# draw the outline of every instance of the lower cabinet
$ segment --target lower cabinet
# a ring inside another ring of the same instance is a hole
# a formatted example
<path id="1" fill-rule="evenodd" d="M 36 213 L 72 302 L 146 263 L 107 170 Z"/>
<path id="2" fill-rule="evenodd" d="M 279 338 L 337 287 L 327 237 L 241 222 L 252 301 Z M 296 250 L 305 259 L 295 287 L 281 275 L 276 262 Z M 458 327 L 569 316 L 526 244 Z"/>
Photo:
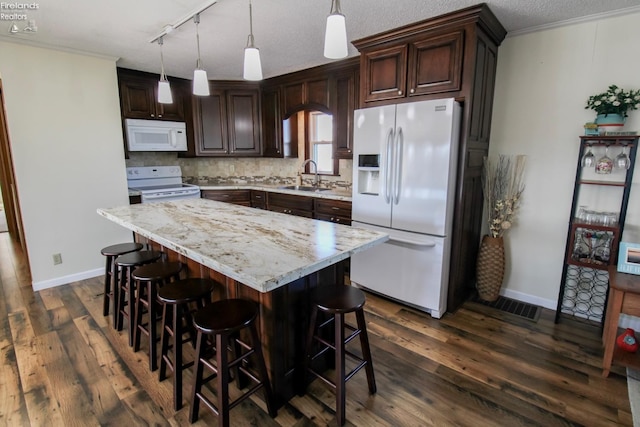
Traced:
<path id="1" fill-rule="evenodd" d="M 304 217 L 327 221 L 351 226 L 351 201 L 346 201 L 320 198 L 259 190 L 239 189 L 232 190 L 201 190 L 201 198 L 225 202 Z"/>
<path id="2" fill-rule="evenodd" d="M 250 190 L 237 189 L 239 190 L 201 190 L 201 197 L 206 199 L 225 202 L 246 206 L 251 206 Z"/>
<path id="3" fill-rule="evenodd" d="M 314 218 L 316 219 L 328 221 L 347 225 L 351 225 L 351 214 L 352 206 L 351 202 L 337 200 L 316 198 L 315 201 L 315 208 L 314 210 L 315 214 Z"/>
<path id="4" fill-rule="evenodd" d="M 267 209 L 271 211 L 290 214 L 309 218 L 313 218 L 313 205 L 314 201 L 312 197 L 300 196 L 280 193 L 268 192 L 267 195 Z"/>
<path id="5" fill-rule="evenodd" d="M 250 190 L 251 206 L 252 207 L 260 209 L 267 209 L 267 196 L 265 191 L 255 190 Z"/>

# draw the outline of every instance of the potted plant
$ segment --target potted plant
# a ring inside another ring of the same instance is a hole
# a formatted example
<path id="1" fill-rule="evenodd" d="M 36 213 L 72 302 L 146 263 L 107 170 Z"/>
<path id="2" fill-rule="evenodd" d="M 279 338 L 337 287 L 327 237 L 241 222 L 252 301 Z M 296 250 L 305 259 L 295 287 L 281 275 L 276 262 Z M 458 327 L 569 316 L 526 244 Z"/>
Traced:
<path id="1" fill-rule="evenodd" d="M 615 85 L 610 85 L 606 92 L 594 95 L 589 97 L 586 104 L 585 109 L 590 109 L 595 111 L 597 115 L 595 123 L 599 125 L 612 125 L 622 126 L 628 114 L 628 110 L 637 110 L 640 106 L 640 90 L 631 90 L 627 91 Z"/>
<path id="2" fill-rule="evenodd" d="M 526 156 L 522 155 L 509 156 L 505 155 L 499 155 L 494 159 L 485 157 L 484 162 L 483 187 L 485 214 L 486 212 L 489 228 L 489 235 L 483 236 L 477 262 L 477 288 L 479 297 L 486 301 L 495 301 L 499 296 L 504 276 L 505 261 L 503 237 L 512 226 L 519 207 L 524 189 L 524 173 Z"/>

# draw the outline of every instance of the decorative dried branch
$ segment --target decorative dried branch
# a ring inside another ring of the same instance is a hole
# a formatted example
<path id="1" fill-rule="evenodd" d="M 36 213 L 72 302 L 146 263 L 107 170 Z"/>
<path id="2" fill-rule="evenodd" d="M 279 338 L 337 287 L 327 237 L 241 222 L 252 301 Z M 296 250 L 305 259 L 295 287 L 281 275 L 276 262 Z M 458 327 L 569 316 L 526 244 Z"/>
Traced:
<path id="1" fill-rule="evenodd" d="M 505 155 L 498 155 L 497 158 L 484 158 L 483 186 L 485 209 L 488 215 L 489 227 L 492 237 L 502 237 L 514 222 L 524 189 L 524 175 L 526 156 L 522 155 L 509 156 Z"/>

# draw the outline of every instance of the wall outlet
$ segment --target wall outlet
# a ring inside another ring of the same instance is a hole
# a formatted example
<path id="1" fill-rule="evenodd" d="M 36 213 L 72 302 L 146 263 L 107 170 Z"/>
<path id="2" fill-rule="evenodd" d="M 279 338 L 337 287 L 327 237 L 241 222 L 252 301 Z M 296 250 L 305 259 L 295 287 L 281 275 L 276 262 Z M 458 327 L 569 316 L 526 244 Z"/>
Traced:
<path id="1" fill-rule="evenodd" d="M 55 253 L 57 254 L 53 254 L 53 261 L 54 265 L 57 265 L 62 264 L 62 258 L 60 253 Z"/>

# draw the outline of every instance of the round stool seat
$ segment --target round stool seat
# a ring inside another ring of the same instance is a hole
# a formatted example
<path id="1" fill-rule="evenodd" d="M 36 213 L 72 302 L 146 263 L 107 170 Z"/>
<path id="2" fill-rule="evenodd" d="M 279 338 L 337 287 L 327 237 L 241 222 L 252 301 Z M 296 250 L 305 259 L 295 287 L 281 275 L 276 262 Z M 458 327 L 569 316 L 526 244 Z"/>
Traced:
<path id="1" fill-rule="evenodd" d="M 365 300 L 365 295 L 361 290 L 351 286 L 337 286 L 319 290 L 316 296 L 315 302 L 319 309 L 326 312 L 335 313 L 349 313 L 360 309 L 364 306 Z"/>
<path id="2" fill-rule="evenodd" d="M 168 304 L 182 304 L 198 300 L 210 294 L 213 290 L 216 282 L 210 279 L 194 278 L 187 278 L 189 279 L 180 280 L 161 287 L 158 291 L 158 299 L 162 302 Z"/>
<path id="3" fill-rule="evenodd" d="M 162 253 L 158 251 L 148 250 L 144 250 L 125 254 L 120 256 L 116 259 L 116 263 L 121 266 L 128 267 L 140 265 L 145 264 L 156 261 L 162 257 Z"/>
<path id="4" fill-rule="evenodd" d="M 106 247 L 101 250 L 101 254 L 105 256 L 118 256 L 129 253 L 141 250 L 143 247 L 143 245 L 139 243 L 120 243 L 122 244 L 117 244 Z"/>
<path id="5" fill-rule="evenodd" d="M 252 301 L 241 299 L 228 299 L 215 302 L 200 310 L 194 316 L 194 323 L 197 329 L 206 334 L 228 334 L 248 326 L 256 317 L 258 313 L 258 305 Z"/>
<path id="6" fill-rule="evenodd" d="M 179 273 L 182 268 L 182 263 L 178 262 L 155 262 L 157 263 L 147 264 L 138 268 L 133 271 L 132 275 L 134 279 L 142 281 L 152 281 L 161 280 Z"/>

